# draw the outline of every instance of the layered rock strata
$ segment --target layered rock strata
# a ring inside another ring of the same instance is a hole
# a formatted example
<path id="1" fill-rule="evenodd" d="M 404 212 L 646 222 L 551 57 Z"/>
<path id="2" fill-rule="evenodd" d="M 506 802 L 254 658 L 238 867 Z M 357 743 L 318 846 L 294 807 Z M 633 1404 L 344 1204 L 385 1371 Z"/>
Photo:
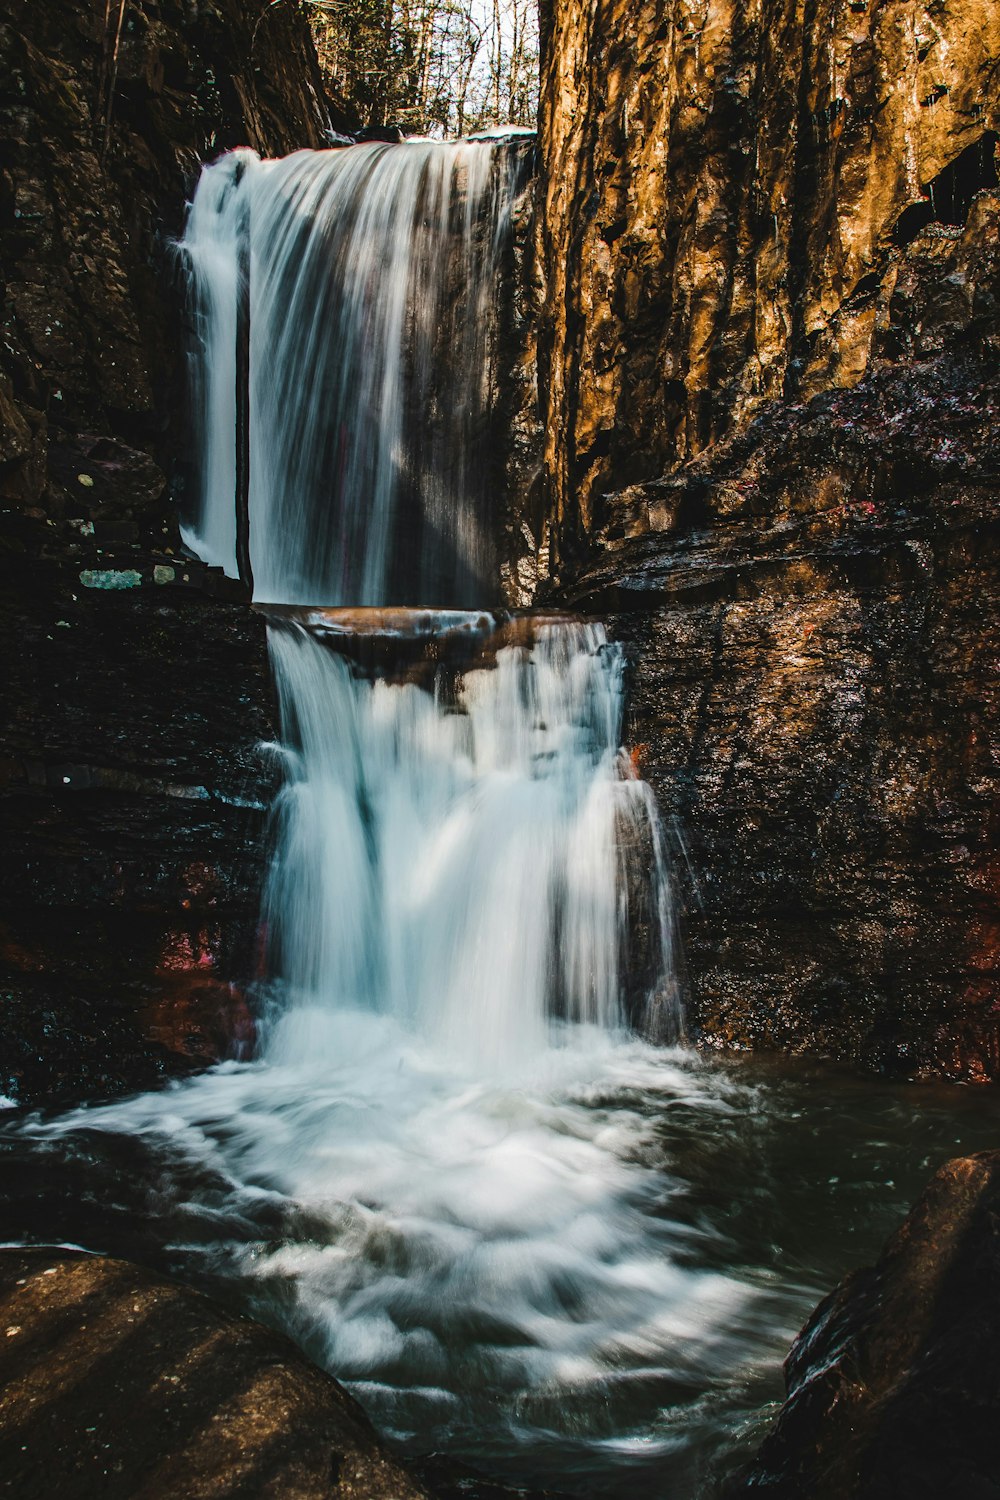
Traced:
<path id="1" fill-rule="evenodd" d="M 689 9 L 664 2 L 582 9 L 557 0 L 549 7 L 541 131 L 539 388 L 547 426 L 544 498 L 520 506 L 530 542 L 510 570 L 527 596 L 610 614 L 634 661 L 630 736 L 673 824 L 693 1026 L 710 1045 L 815 1051 L 883 1069 L 983 1080 L 1000 1072 L 997 948 L 1000 914 L 993 855 L 1000 728 L 993 682 L 1000 575 L 996 523 L 1000 293 L 996 128 L 1000 96 L 1000 37 L 993 7 L 904 3 Z"/>
<path id="2" fill-rule="evenodd" d="M 540 363 L 553 536 L 565 554 L 602 522 L 601 493 L 649 478 L 702 451 L 774 400 L 796 400 L 859 381 L 873 358 L 873 340 L 893 296 L 902 248 L 927 221 L 962 224 L 976 190 L 997 184 L 993 147 L 1000 122 L 1000 15 L 990 0 L 959 0 L 926 6 L 914 0 L 756 0 L 751 4 L 692 4 L 687 0 L 543 1 L 544 47 L 540 133 L 539 264 L 544 286 Z"/>
<path id="3" fill-rule="evenodd" d="M 149 501 L 173 453 L 177 428 L 167 437 L 178 391 L 181 342 L 176 300 L 166 294 L 170 240 L 181 228 L 184 206 L 203 160 L 233 145 L 249 145 L 268 155 L 323 144 L 331 121 L 306 27 L 290 5 L 269 8 L 266 16 L 249 0 L 147 0 L 118 4 L 5 0 L 0 9 L 0 252 L 5 337 L 0 360 L 0 494 L 7 503 L 41 507 L 49 518 L 92 518 L 106 534 L 113 521 L 133 539 L 140 522 L 105 513 L 106 487 L 99 472 L 89 493 L 75 479 L 90 446 L 104 438 L 120 479 L 129 479 L 133 508 Z M 153 455 L 161 471 L 127 472 L 135 450 Z"/>
<path id="4" fill-rule="evenodd" d="M 997 509 L 1000 391 L 997 380 L 1000 201 L 980 198 L 966 231 L 928 236 L 923 261 L 911 260 L 883 337 L 907 356 L 884 361 L 857 386 L 798 405 L 774 405 L 748 428 L 666 479 L 608 497 L 608 520 L 590 565 L 562 596 L 575 605 L 610 615 L 634 662 L 629 733 L 673 827 L 679 900 L 684 912 L 691 1020 L 711 1045 L 819 1052 L 884 1069 L 984 1080 L 1000 1073 L 997 936 L 1000 926 L 995 850 L 1000 743 L 996 678 L 1000 543 Z"/>

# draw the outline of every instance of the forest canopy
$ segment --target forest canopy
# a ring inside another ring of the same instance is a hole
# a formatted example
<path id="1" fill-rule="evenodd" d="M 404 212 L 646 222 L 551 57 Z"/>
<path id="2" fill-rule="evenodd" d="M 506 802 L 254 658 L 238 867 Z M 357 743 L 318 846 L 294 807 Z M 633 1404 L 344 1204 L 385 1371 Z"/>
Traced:
<path id="1" fill-rule="evenodd" d="M 334 96 L 354 102 L 368 125 L 398 124 L 407 133 L 446 137 L 459 136 L 505 124 L 534 126 L 538 99 L 538 0 L 304 0 L 324 75 Z"/>

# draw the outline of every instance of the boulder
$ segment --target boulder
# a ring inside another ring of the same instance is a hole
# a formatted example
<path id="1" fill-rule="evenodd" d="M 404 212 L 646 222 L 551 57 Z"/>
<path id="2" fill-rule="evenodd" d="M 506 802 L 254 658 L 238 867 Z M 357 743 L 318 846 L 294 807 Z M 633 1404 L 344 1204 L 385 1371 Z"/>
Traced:
<path id="1" fill-rule="evenodd" d="M 224 1309 L 200 1293 L 129 1263 L 98 1256 L 35 1249 L 0 1252 L 0 1493 L 22 1500 L 89 1500 L 98 1493 L 107 1500 L 204 1500 L 225 1496 L 229 1500 L 421 1500 L 428 1492 L 384 1449 L 360 1408 L 336 1381 L 309 1363 L 288 1339 Z"/>
<path id="2" fill-rule="evenodd" d="M 1000 1151 L 950 1161 L 937 1173 L 874 1267 L 851 1274 L 818 1308 L 794 1345 L 785 1364 L 788 1399 L 752 1465 L 727 1492 L 726 1500 L 766 1496 L 770 1500 L 881 1500 L 987 1500 L 1000 1494 L 1000 1451 L 996 1442 L 1000 1407 Z"/>

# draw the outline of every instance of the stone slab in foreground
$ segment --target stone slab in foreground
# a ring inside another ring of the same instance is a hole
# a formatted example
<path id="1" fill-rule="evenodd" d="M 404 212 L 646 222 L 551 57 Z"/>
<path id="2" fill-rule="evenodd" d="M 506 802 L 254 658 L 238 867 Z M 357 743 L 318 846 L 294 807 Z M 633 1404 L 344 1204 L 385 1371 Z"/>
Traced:
<path id="1" fill-rule="evenodd" d="M 248 1320 L 229 1313 L 201 1294 L 127 1262 L 60 1251 L 0 1251 L 0 1493 L 24 1500 L 89 1500 L 98 1494 L 105 1500 L 201 1500 L 208 1497 L 303 1500 L 421 1500 L 427 1494 L 382 1448 L 363 1412 L 335 1381 L 305 1360 L 290 1341 Z"/>

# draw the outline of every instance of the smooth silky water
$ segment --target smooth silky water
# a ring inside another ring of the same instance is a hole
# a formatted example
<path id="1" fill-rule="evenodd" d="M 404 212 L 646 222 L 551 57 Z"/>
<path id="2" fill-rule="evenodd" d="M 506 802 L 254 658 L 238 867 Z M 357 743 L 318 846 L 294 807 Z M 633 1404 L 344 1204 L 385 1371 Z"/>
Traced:
<path id="1" fill-rule="evenodd" d="M 496 598 L 493 493 L 502 476 L 490 469 L 490 455 L 502 445 L 494 425 L 496 288 L 510 240 L 514 208 L 526 185 L 531 146 L 517 140 L 370 144 L 262 161 L 249 149 L 229 153 L 203 171 L 180 250 L 189 281 L 189 306 L 194 335 L 191 389 L 196 461 L 183 529 L 185 540 L 202 559 L 238 577 L 236 506 L 241 445 L 246 444 L 248 545 L 255 599 L 286 604 L 483 606 Z"/>
<path id="2" fill-rule="evenodd" d="M 242 544 L 259 600 L 350 609 L 270 610 L 269 640 L 281 711 L 281 741 L 267 750 L 282 771 L 261 929 L 265 976 L 250 997 L 259 1023 L 256 1054 L 148 1095 L 51 1116 L 5 1111 L 0 1154 L 8 1242 L 75 1244 L 164 1266 L 284 1329 L 353 1390 L 386 1435 L 411 1454 L 448 1453 L 487 1473 L 572 1494 L 708 1496 L 759 1434 L 781 1393 L 780 1360 L 810 1309 L 847 1269 L 871 1260 L 934 1167 L 957 1152 L 994 1144 L 994 1109 L 985 1095 L 857 1082 L 822 1069 L 709 1060 L 684 1047 L 671 903 L 670 849 L 651 794 L 620 749 L 625 663 L 598 623 L 454 614 L 491 606 L 495 582 L 496 290 L 525 173 L 523 141 L 354 147 L 266 162 L 239 151 L 204 170 L 181 251 L 190 275 L 197 474 L 184 534 L 199 556 L 235 575 Z M 415 656 L 413 631 L 432 637 Z"/>
<path id="3" fill-rule="evenodd" d="M 64 1243 L 131 1257 L 174 1272 L 291 1334 L 311 1356 L 346 1381 L 383 1431 L 413 1455 L 442 1450 L 491 1475 L 568 1493 L 706 1500 L 763 1430 L 782 1392 L 780 1360 L 810 1310 L 847 1270 L 871 1261 L 936 1166 L 954 1154 L 996 1146 L 996 1106 L 980 1091 L 859 1081 L 824 1067 L 717 1062 L 590 1029 L 555 1037 L 544 1056 L 485 1075 L 443 1056 L 391 1019 L 345 1014 L 329 1023 L 321 1053 L 301 1063 L 228 1064 L 160 1093 L 55 1118 L 12 1118 L 0 1132 L 0 1178 L 7 1216 L 2 1238 L 13 1243 Z"/>

